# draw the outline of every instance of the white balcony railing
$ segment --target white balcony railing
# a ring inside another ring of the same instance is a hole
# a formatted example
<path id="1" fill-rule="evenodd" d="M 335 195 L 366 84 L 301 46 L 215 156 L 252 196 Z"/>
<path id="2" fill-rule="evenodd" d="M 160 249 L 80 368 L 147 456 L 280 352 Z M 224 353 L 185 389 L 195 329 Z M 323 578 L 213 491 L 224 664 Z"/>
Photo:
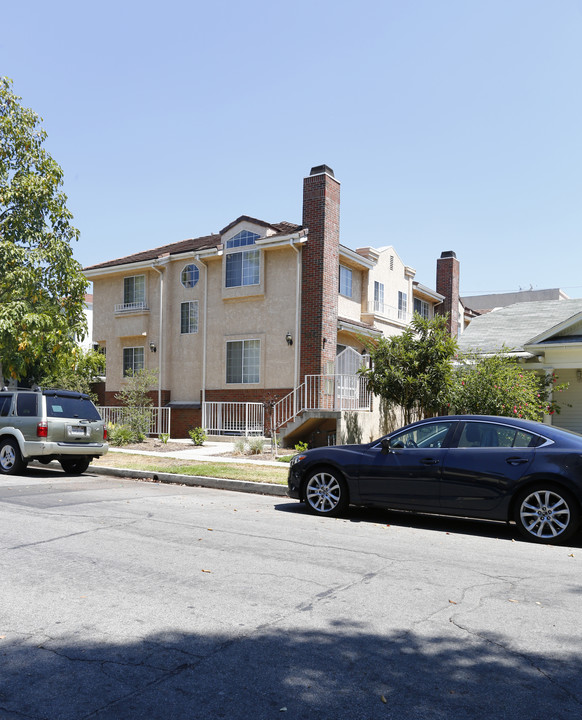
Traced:
<path id="1" fill-rule="evenodd" d="M 250 402 L 203 402 L 203 425 L 208 434 L 219 435 L 240 435 L 247 436 L 264 434 L 264 407 L 262 403 Z"/>
<path id="2" fill-rule="evenodd" d="M 372 314 L 381 316 L 391 320 L 396 320 L 402 323 L 408 324 L 412 318 L 411 313 L 379 301 L 368 301 L 363 311 L 368 314 Z"/>
<path id="3" fill-rule="evenodd" d="M 149 406 L 151 407 L 138 408 L 137 411 L 147 417 L 148 427 L 147 435 L 159 435 L 165 433 L 170 433 L 171 419 L 171 408 L 165 407 Z M 106 423 L 111 423 L 115 425 L 127 423 L 132 412 L 132 409 L 122 406 L 98 406 L 98 410 L 101 416 Z"/>
<path id="4" fill-rule="evenodd" d="M 141 302 L 124 303 L 120 304 L 116 304 L 114 308 L 115 314 L 122 314 L 136 312 L 146 312 L 150 310 L 146 302 L 140 301 Z"/>

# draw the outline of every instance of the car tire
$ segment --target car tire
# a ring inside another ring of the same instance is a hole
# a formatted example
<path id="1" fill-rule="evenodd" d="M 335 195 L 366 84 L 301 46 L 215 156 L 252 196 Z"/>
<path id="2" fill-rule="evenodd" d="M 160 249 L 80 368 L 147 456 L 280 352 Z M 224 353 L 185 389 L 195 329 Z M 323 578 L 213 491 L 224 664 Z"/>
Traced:
<path id="1" fill-rule="evenodd" d="M 61 467 L 66 473 L 78 475 L 84 473 L 88 468 L 90 464 L 90 458 L 82 457 L 77 458 L 64 459 L 60 460 Z"/>
<path id="2" fill-rule="evenodd" d="M 9 475 L 18 474 L 25 470 L 27 464 L 22 458 L 17 441 L 13 438 L 8 438 L 0 441 L 0 474 Z"/>
<path id="3" fill-rule="evenodd" d="M 527 488 L 518 494 L 514 509 L 514 518 L 519 532 L 527 540 L 539 543 L 552 543 L 559 544 L 564 543 L 576 533 L 580 524 L 580 505 L 569 491 L 553 483 L 543 483 Z"/>
<path id="4" fill-rule="evenodd" d="M 346 482 L 337 471 L 329 468 L 319 468 L 311 473 L 305 484 L 304 493 L 305 504 L 308 511 L 313 514 L 323 516 L 338 516 L 344 513 L 349 504 L 349 495 Z"/>

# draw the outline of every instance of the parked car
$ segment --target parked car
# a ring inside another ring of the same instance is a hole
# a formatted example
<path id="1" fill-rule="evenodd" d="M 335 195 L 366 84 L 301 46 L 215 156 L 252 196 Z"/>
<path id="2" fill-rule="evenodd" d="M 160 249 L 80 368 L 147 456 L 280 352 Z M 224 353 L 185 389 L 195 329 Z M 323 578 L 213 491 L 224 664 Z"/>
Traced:
<path id="1" fill-rule="evenodd" d="M 376 506 L 426 513 L 515 522 L 522 537 L 535 542 L 566 542 L 580 526 L 582 498 L 582 436 L 544 424 L 519 419 L 483 416 L 444 416 L 424 420 L 405 427 L 372 443 L 319 448 L 300 453 L 292 459 L 288 478 L 289 496 L 304 502 L 308 511 L 319 516 L 336 516 L 345 512 L 349 505 Z"/>
<path id="2" fill-rule="evenodd" d="M 17 474 L 23 471 L 30 460 L 37 460 L 45 464 L 57 459 L 65 472 L 79 474 L 85 471 L 93 458 L 103 455 L 108 451 L 106 426 L 88 395 L 64 390 L 18 390 L 3 388 L 0 392 L 0 474 Z"/>

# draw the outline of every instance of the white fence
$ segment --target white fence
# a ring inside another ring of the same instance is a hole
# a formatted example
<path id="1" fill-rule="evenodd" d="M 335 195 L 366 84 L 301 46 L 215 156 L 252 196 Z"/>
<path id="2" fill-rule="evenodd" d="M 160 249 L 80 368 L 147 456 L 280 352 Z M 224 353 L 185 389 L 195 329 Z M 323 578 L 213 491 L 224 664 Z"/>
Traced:
<path id="1" fill-rule="evenodd" d="M 367 387 L 366 379 L 358 375 L 307 375 L 302 385 L 294 390 L 276 404 L 273 409 L 274 419 L 274 427 L 277 429 L 291 420 L 302 411 L 309 410 L 327 410 L 336 411 L 355 410 L 366 411 L 371 409 L 371 394 Z"/>
<path id="2" fill-rule="evenodd" d="M 142 412 L 149 414 L 149 426 L 148 435 L 158 435 L 166 433 L 170 434 L 171 414 L 171 408 L 167 407 L 146 407 L 137 409 Z M 125 424 L 128 419 L 128 413 L 132 411 L 130 408 L 118 406 L 99 406 L 97 409 L 105 421 L 115 424 Z"/>
<path id="3" fill-rule="evenodd" d="M 204 402 L 203 407 L 203 426 L 208 434 L 219 435 L 238 435 L 247 436 L 264 434 L 264 407 L 262 403 L 250 402 Z"/>

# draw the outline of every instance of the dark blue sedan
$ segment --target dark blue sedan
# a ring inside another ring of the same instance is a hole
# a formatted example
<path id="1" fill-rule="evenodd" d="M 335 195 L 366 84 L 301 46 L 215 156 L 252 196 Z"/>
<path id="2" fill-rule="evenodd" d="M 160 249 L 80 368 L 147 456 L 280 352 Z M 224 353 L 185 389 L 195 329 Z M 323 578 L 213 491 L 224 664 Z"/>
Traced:
<path id="1" fill-rule="evenodd" d="M 444 416 L 419 421 L 369 444 L 327 447 L 308 450 L 292 458 L 288 480 L 289 496 L 305 503 L 307 509 L 315 515 L 336 516 L 345 512 L 349 505 L 380 506 L 402 510 L 514 522 L 522 536 L 534 542 L 566 542 L 578 529 L 581 517 L 582 493 L 582 436 L 539 423 L 518 419 L 484 416 Z"/>

